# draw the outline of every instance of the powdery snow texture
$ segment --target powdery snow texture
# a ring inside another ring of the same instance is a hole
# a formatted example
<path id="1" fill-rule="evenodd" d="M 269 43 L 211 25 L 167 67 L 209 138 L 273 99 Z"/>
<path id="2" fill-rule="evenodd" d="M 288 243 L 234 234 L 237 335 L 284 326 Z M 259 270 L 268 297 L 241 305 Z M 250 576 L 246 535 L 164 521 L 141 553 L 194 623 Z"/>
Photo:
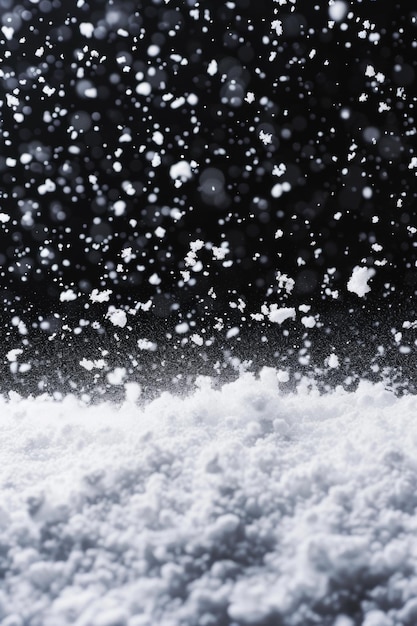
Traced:
<path id="1" fill-rule="evenodd" d="M 417 624 L 417 454 L 417 397 L 396 397 L 377 385 L 362 383 L 356 393 L 337 391 L 323 396 L 302 383 L 295 394 L 280 394 L 277 372 L 265 368 L 258 379 L 248 373 L 219 390 L 212 389 L 208 380 L 202 378 L 194 394 L 182 400 L 166 393 L 142 410 L 131 401 L 120 408 L 104 405 L 86 407 L 70 397 L 59 403 L 47 398 L 1 400 L 1 445 L 0 563 L 3 580 L 0 589 L 0 619 L 3 625 L 41 624 L 45 626 L 128 626 L 264 625 L 395 626 Z"/>

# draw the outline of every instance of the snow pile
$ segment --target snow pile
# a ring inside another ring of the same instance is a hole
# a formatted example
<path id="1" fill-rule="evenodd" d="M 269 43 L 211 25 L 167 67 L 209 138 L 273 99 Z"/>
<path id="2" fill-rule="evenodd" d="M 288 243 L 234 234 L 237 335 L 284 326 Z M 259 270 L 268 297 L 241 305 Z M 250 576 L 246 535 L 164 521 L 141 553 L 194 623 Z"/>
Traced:
<path id="1" fill-rule="evenodd" d="M 28 624 L 94 626 L 131 626 L 260 625 L 306 626 L 310 624 L 384 626 L 416 624 L 417 618 L 417 534 L 416 499 L 417 397 L 396 397 L 379 385 L 363 382 L 355 393 L 338 390 L 323 396 L 302 381 L 294 394 L 279 390 L 289 377 L 272 369 L 263 369 L 258 379 L 247 373 L 216 391 L 209 379 L 201 378 L 193 395 L 182 399 L 166 393 L 142 409 L 128 389 L 123 407 L 108 405 L 86 406 L 70 396 L 58 403 L 49 398 L 1 400 L 1 448 L 0 563 L 3 580 L 0 592 L 0 620 L 5 626 Z"/>

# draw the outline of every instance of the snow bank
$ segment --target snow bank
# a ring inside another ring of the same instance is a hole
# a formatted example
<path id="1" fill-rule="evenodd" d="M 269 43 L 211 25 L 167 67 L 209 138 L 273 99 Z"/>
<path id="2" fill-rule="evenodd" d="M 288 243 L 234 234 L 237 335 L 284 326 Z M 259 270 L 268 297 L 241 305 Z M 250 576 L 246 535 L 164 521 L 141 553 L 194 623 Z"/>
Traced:
<path id="1" fill-rule="evenodd" d="M 296 393 L 283 394 L 276 371 L 264 368 L 258 379 L 248 373 L 219 390 L 212 389 L 209 379 L 201 379 L 195 392 L 183 400 L 166 393 L 143 409 L 128 401 L 120 409 L 110 405 L 85 406 L 71 396 L 59 403 L 47 398 L 1 400 L 1 438 L 0 569 L 3 579 L 0 589 L 0 619 L 3 626 L 38 624 L 45 626 L 132 626 L 261 625 L 306 626 L 310 624 L 385 626 L 417 623 L 417 491 L 417 397 L 397 398 L 380 386 L 363 382 L 354 394 L 339 390 L 324 396 L 302 384 Z"/>

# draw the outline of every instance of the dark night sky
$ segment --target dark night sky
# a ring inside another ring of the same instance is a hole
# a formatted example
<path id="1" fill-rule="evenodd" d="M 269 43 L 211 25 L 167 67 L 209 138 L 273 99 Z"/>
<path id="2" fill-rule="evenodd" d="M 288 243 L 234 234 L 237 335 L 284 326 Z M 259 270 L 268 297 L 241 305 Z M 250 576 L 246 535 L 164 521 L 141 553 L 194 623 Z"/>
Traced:
<path id="1" fill-rule="evenodd" d="M 112 364 L 129 360 L 128 376 L 166 377 L 161 368 L 211 371 L 220 354 L 223 370 L 235 358 L 311 368 L 326 378 L 325 357 L 334 349 L 342 355 L 341 379 L 382 373 L 377 358 L 409 380 L 413 377 L 414 329 L 401 330 L 403 322 L 416 320 L 415 175 L 416 36 L 417 13 L 403 10 L 398 3 L 354 2 L 314 3 L 237 0 L 233 2 L 80 2 L 72 9 L 59 0 L 37 2 L 0 0 L 2 29 L 0 37 L 1 182 L 0 291 L 3 302 L 3 339 L 7 350 L 22 346 L 31 361 L 31 373 L 12 371 L 13 384 L 38 386 L 60 372 L 52 387 L 81 384 L 80 357 L 97 358 L 106 349 Z M 371 291 L 362 298 L 346 288 L 354 267 L 372 268 Z M 297 318 L 278 325 L 260 313 L 273 307 L 295 307 Z M 127 325 L 116 329 L 108 314 L 109 305 L 127 313 Z M 156 351 L 142 350 L 136 359 L 138 340 L 156 341 Z M 111 290 L 108 301 L 94 304 L 89 294 Z M 300 320 L 307 312 L 316 322 L 311 328 Z M 9 381 L 11 363 L 5 356 L 3 370 Z M 178 162 L 187 176 L 175 177 Z M 203 246 L 189 256 L 198 239 Z M 151 299 L 150 310 L 137 307 Z M 222 260 L 216 248 L 228 251 Z"/>

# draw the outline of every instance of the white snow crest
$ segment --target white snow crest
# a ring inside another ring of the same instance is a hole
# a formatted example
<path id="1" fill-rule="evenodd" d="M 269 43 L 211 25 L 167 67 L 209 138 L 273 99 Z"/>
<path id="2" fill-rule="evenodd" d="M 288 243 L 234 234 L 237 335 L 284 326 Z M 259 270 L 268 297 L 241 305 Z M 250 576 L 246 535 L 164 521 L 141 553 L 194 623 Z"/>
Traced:
<path id="1" fill-rule="evenodd" d="M 254 626 L 264 623 L 305 626 L 307 614 L 319 624 L 324 606 L 329 624 L 354 625 L 341 608 L 356 605 L 361 625 L 402 625 L 415 623 L 417 575 L 415 525 L 417 466 L 415 459 L 417 397 L 396 398 L 381 386 L 363 382 L 355 393 L 337 391 L 323 396 L 302 383 L 296 393 L 280 395 L 278 387 L 289 379 L 286 372 L 265 368 L 257 379 L 249 373 L 217 390 L 206 380 L 189 398 L 181 399 L 165 393 L 142 410 L 135 405 L 141 388 L 126 388 L 126 402 L 120 409 L 106 404 L 87 406 L 69 396 L 59 403 L 47 397 L 0 399 L 2 453 L 0 523 L 3 581 L 0 596 L 0 613 L 3 624 L 150 626 L 154 624 L 235 624 Z"/>

